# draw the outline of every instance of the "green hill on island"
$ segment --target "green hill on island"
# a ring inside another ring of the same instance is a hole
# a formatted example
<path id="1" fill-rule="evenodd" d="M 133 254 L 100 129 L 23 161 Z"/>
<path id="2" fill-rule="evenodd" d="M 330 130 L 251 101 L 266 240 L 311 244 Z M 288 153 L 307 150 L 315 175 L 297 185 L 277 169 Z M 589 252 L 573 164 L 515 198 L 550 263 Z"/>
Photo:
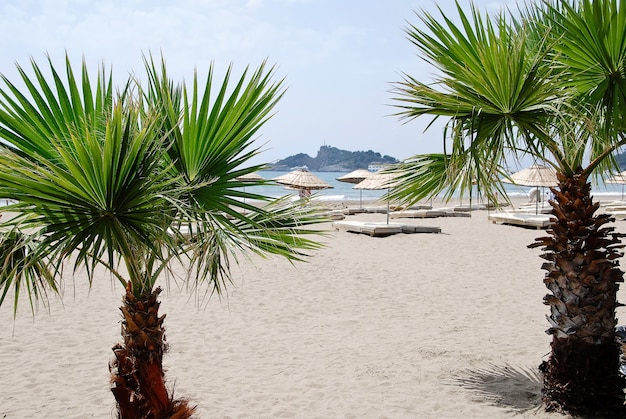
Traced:
<path id="1" fill-rule="evenodd" d="M 274 170 L 290 170 L 295 167 L 307 166 L 309 170 L 321 172 L 349 172 L 358 169 L 366 169 L 371 165 L 378 165 L 398 163 L 398 159 L 369 150 L 367 151 L 348 151 L 325 145 L 320 147 L 316 157 L 311 157 L 307 154 L 301 153 L 285 158 L 274 163 L 270 166 Z"/>

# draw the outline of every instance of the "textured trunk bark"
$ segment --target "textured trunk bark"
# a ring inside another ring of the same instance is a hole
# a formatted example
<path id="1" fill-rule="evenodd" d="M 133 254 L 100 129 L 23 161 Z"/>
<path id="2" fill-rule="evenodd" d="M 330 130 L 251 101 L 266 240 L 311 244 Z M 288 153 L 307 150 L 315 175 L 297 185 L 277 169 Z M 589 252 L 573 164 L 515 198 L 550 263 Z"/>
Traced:
<path id="1" fill-rule="evenodd" d="M 110 366 L 112 377 L 112 391 L 117 402 L 119 417 L 123 419 L 183 419 L 192 417 L 195 407 L 190 407 L 186 400 L 175 400 L 169 395 L 165 384 L 161 358 L 167 350 L 164 333 L 163 323 L 165 315 L 158 317 L 160 288 L 138 298 L 133 295 L 131 284 L 129 282 L 121 309 L 123 314 L 122 329 L 123 345 L 118 344 L 113 349 L 115 357 Z"/>
<path id="2" fill-rule="evenodd" d="M 569 178 L 559 174 L 559 188 L 554 190 L 555 198 L 552 203 L 555 222 L 549 232 L 551 236 L 538 239 L 528 247 L 542 247 L 547 252 L 541 256 L 548 261 L 541 266 L 546 272 L 544 282 L 550 293 L 544 297 L 544 301 L 550 308 L 549 322 L 551 326 L 546 332 L 553 336 L 550 358 L 540 366 L 544 376 L 544 401 L 548 409 L 574 413 L 606 415 L 610 417 L 624 417 L 624 388 L 626 383 L 619 372 L 620 358 L 620 348 L 615 335 L 615 310 L 618 305 L 616 295 L 623 276 L 617 259 L 621 254 L 621 234 L 614 232 L 614 228 L 605 225 L 614 220 L 604 214 L 594 215 L 600 205 L 592 202 L 588 180 L 579 174 Z"/>

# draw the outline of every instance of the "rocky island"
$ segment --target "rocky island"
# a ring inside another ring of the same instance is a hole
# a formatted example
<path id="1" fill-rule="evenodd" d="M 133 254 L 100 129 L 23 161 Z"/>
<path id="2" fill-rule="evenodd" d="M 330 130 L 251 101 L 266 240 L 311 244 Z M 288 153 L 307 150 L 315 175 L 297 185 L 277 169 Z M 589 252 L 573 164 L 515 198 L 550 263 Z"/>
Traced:
<path id="1" fill-rule="evenodd" d="M 358 169 L 366 169 L 374 165 L 382 165 L 398 163 L 398 159 L 369 150 L 367 151 L 351 151 L 341 150 L 332 146 L 322 145 L 314 158 L 304 153 L 300 153 L 280 160 L 271 165 L 271 170 L 291 170 L 295 167 L 307 166 L 310 171 L 325 172 L 349 172 Z"/>

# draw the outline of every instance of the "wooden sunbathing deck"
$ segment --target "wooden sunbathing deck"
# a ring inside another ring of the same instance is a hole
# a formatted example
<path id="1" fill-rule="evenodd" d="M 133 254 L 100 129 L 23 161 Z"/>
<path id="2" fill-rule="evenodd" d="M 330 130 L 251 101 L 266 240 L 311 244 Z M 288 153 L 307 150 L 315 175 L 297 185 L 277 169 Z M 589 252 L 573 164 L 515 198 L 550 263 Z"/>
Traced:
<path id="1" fill-rule="evenodd" d="M 543 229 L 548 228 L 552 223 L 553 216 L 548 214 L 538 214 L 514 212 L 498 212 L 496 213 L 489 214 L 488 218 L 495 224 L 506 224 L 530 228 Z"/>
<path id="2" fill-rule="evenodd" d="M 333 227 L 337 230 L 347 231 L 349 232 L 365 234 L 375 237 L 383 237 L 400 233 L 408 234 L 421 233 L 440 233 L 441 229 L 438 227 L 420 226 L 397 223 L 371 222 L 358 221 L 337 221 L 333 223 Z"/>

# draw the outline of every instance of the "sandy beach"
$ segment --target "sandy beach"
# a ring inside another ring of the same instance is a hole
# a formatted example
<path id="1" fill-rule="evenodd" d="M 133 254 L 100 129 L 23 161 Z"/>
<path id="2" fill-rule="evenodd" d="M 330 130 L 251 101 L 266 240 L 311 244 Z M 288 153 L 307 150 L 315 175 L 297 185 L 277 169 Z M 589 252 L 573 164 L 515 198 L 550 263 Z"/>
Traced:
<path id="1" fill-rule="evenodd" d="M 333 230 L 331 222 L 322 226 L 330 234 L 322 240 L 327 246 L 315 253 L 308 263 L 293 264 L 277 258 L 263 259 L 256 257 L 233 268 L 235 283 L 221 300 L 216 297 L 199 306 L 194 295 L 172 283 L 161 299 L 170 351 L 165 358 L 167 377 L 177 396 L 185 396 L 198 405 L 198 418 L 562 418 L 537 409 L 541 387 L 535 369 L 548 353 L 550 337 L 545 332 L 547 307 L 541 303 L 546 290 L 542 282 L 540 250 L 525 248 L 544 231 L 489 223 L 487 211 L 473 211 L 471 216 L 400 220 L 405 223 L 441 227 L 441 234 L 402 234 L 381 238 Z M 110 391 L 108 366 L 112 346 L 119 340 L 122 287 L 103 274 L 90 291 L 80 272 L 73 281 L 68 271 L 63 302 L 53 297 L 49 313 L 41 307 L 33 318 L 24 300 L 15 321 L 10 303 L 0 309 L 0 418 L 114 418 L 114 400 Z M 362 214 L 349 217 L 355 220 L 385 221 L 385 214 Z M 616 221 L 617 230 L 626 232 L 626 221 Z M 623 307 L 617 314 L 626 323 Z M 626 301 L 623 289 L 619 301 Z"/>

